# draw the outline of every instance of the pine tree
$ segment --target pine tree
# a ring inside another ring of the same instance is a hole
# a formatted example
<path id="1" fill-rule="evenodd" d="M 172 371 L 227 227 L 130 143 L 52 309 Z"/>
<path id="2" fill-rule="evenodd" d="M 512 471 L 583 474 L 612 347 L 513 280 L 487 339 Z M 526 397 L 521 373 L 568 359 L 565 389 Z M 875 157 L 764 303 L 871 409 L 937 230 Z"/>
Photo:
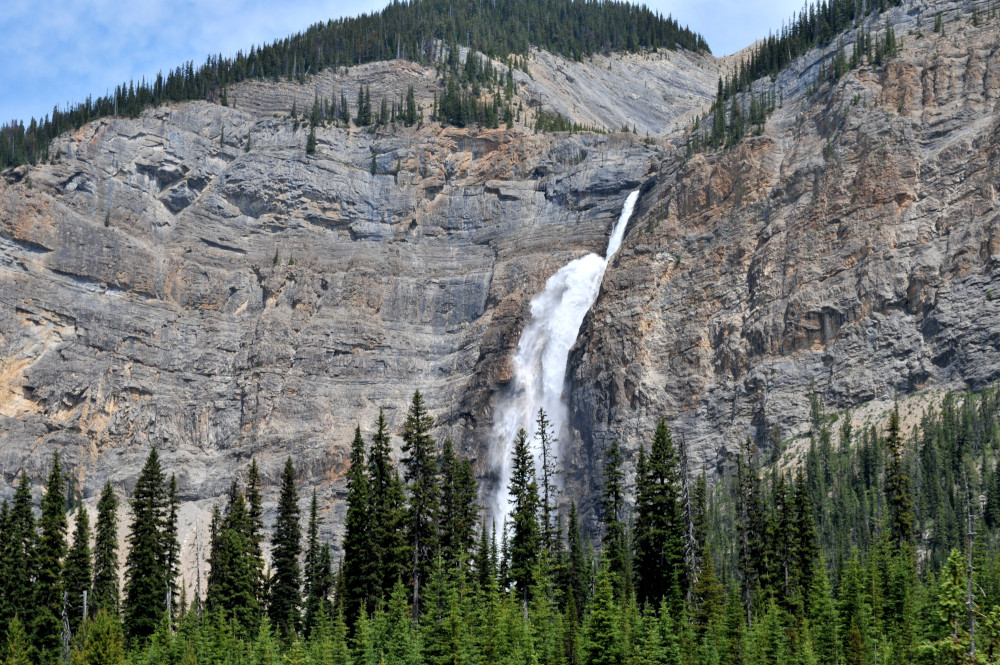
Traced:
<path id="1" fill-rule="evenodd" d="M 73 655 L 71 661 L 75 665 L 123 665 L 126 661 L 125 648 L 121 625 L 116 615 L 101 607 L 93 620 L 84 626 L 84 638 L 80 647 Z"/>
<path id="2" fill-rule="evenodd" d="M 624 513 L 625 505 L 623 459 L 618 441 L 615 438 L 605 452 L 604 467 L 602 471 L 603 484 L 602 489 L 602 499 L 604 535 L 603 543 L 611 572 L 616 577 L 615 587 L 620 597 L 625 598 L 632 594 L 632 579 Z"/>
<path id="3" fill-rule="evenodd" d="M 74 524 L 73 542 L 66 557 L 63 578 L 63 584 L 67 595 L 66 610 L 72 633 L 77 632 L 83 619 L 84 595 L 86 593 L 88 604 L 92 601 L 91 585 L 92 573 L 90 542 L 90 527 L 88 514 L 85 508 L 81 506 L 78 510 Z"/>
<path id="4" fill-rule="evenodd" d="M 540 407 L 536 419 L 536 436 L 539 444 L 540 460 L 539 478 L 541 503 L 540 507 L 541 535 L 543 545 L 546 552 L 551 553 L 555 548 L 558 535 L 555 528 L 558 490 L 556 476 L 558 469 L 554 451 L 557 441 L 556 434 L 544 410 Z"/>
<path id="5" fill-rule="evenodd" d="M 317 495 L 314 489 L 310 506 L 310 515 L 307 530 L 307 547 L 304 574 L 306 601 L 305 606 L 304 631 L 307 636 L 311 636 L 322 616 L 329 617 L 332 607 L 329 602 L 329 595 L 332 589 L 333 582 L 331 566 L 332 562 L 328 543 L 320 543 L 319 536 L 318 505 Z"/>
<path id="6" fill-rule="evenodd" d="M 567 560 L 563 568 L 564 578 L 562 589 L 568 605 L 572 597 L 573 610 L 577 617 L 582 617 L 582 611 L 588 600 L 587 587 L 589 573 L 583 546 L 583 540 L 575 501 L 571 501 L 567 529 Z"/>
<path id="7" fill-rule="evenodd" d="M 475 545 L 475 528 L 479 510 L 477 503 L 478 490 L 471 463 L 468 459 L 459 459 L 455 453 L 451 439 L 446 439 L 443 446 L 441 460 L 441 486 L 440 549 L 444 566 L 448 569 L 458 568 L 463 569 Z"/>
<path id="8" fill-rule="evenodd" d="M 301 574 L 298 560 L 301 550 L 298 498 L 295 469 L 290 457 L 288 457 L 281 475 L 281 486 L 276 517 L 272 535 L 272 559 L 274 572 L 271 580 L 269 614 L 271 621 L 278 633 L 288 639 L 298 632 L 300 623 L 299 609 L 301 604 Z"/>
<path id="9" fill-rule="evenodd" d="M 392 590 L 397 580 L 401 580 L 407 573 L 412 558 L 408 550 L 406 532 L 407 516 L 402 482 L 391 458 L 391 445 L 383 410 L 379 410 L 369 454 L 370 512 L 369 522 L 373 547 L 371 554 L 376 561 L 376 575 L 381 592 L 387 594 Z"/>
<path id="10" fill-rule="evenodd" d="M 113 615 L 117 616 L 119 609 L 118 535 L 118 527 L 117 516 L 118 500 L 109 480 L 103 488 L 97 507 L 98 512 L 95 531 L 93 583 L 93 597 L 89 604 L 92 609 L 91 614 L 95 616 L 99 608 L 103 608 Z"/>
<path id="11" fill-rule="evenodd" d="M 315 154 L 316 152 L 317 141 L 315 132 L 315 128 L 314 126 L 310 128 L 309 133 L 307 137 L 306 148 L 305 147 L 306 154 L 311 155 Z"/>
<path id="12" fill-rule="evenodd" d="M 2 549 L 2 560 L 0 560 L 0 591 L 0 609 L 2 613 L 0 627 L 6 632 L 15 616 L 28 618 L 33 605 L 32 583 L 35 578 L 37 535 L 29 482 L 26 474 L 22 471 L 9 513 L 3 541 L 0 545 Z M 22 622 L 21 629 L 25 628 Z"/>
<path id="13" fill-rule="evenodd" d="M 583 662 L 589 665 L 617 665 L 625 661 L 625 649 L 621 627 L 620 607 L 615 600 L 613 587 L 618 575 L 611 571 L 610 562 L 604 557 L 598 574 L 595 594 L 590 604 L 588 615 L 584 628 Z"/>
<path id="14" fill-rule="evenodd" d="M 66 538 L 67 522 L 64 510 L 66 492 L 58 452 L 54 452 L 52 460 L 52 465 L 41 504 L 40 531 L 37 548 L 37 574 L 34 584 L 34 608 L 32 624 L 33 642 L 40 661 L 45 662 L 55 660 L 60 649 L 61 619 L 63 607 L 63 559 L 66 553 Z"/>
<path id="15" fill-rule="evenodd" d="M 248 472 L 245 490 L 245 500 L 247 512 L 247 529 L 246 538 L 247 554 L 253 577 L 254 593 L 257 602 L 258 614 L 254 625 L 259 623 L 263 611 L 267 606 L 266 585 L 262 544 L 264 536 L 263 509 L 263 504 L 261 492 L 262 481 L 257 463 L 253 458 Z"/>
<path id="16" fill-rule="evenodd" d="M 381 590 L 375 563 L 376 550 L 372 537 L 370 489 L 365 454 L 365 446 L 360 429 L 357 425 L 351 449 L 350 464 L 347 474 L 347 508 L 343 546 L 343 588 L 339 596 L 344 599 L 344 610 L 347 618 L 352 624 L 360 611 L 369 612 L 374 609 L 373 602 Z"/>
<path id="17" fill-rule="evenodd" d="M 15 616 L 10 620 L 5 634 L 6 638 L 3 665 L 32 665 L 35 661 L 32 657 L 32 645 L 26 630 L 19 617 Z"/>
<path id="18" fill-rule="evenodd" d="M 885 492 L 889 508 L 890 531 L 894 540 L 899 548 L 912 544 L 914 536 L 914 526 L 913 505 L 910 493 L 910 480 L 903 467 L 903 442 L 900 430 L 898 403 L 891 412 L 887 430 L 886 445 L 888 456 L 888 464 L 886 470 Z"/>
<path id="19" fill-rule="evenodd" d="M 419 620 L 420 612 L 420 602 L 419 597 L 421 580 L 426 578 L 439 542 L 438 523 L 438 513 L 440 505 L 440 482 L 436 446 L 430 433 L 434 420 L 427 412 L 421 393 L 415 390 L 403 428 L 403 462 L 409 493 L 408 535 L 412 557 L 411 577 L 413 586 L 413 614 Z"/>
<path id="20" fill-rule="evenodd" d="M 635 541 L 635 559 L 636 585 L 639 602 L 658 606 L 664 597 L 676 601 L 686 593 L 686 572 L 684 562 L 684 532 L 683 511 L 680 500 L 680 481 L 677 456 L 665 421 L 660 419 L 648 458 L 640 451 L 641 469 L 637 470 L 637 483 Z"/>
<path id="21" fill-rule="evenodd" d="M 136 482 L 131 503 L 133 517 L 128 538 L 128 553 L 126 558 L 123 620 L 125 637 L 132 643 L 146 640 L 155 631 L 166 611 L 165 594 L 169 584 L 168 571 L 163 568 L 166 558 L 164 532 L 169 512 L 168 500 L 164 484 L 164 479 L 156 448 L 152 448 Z"/>
<path id="22" fill-rule="evenodd" d="M 165 596 L 165 604 L 168 615 L 172 618 L 178 593 L 177 578 L 179 574 L 180 558 L 180 543 L 178 537 L 178 514 L 180 506 L 176 478 L 175 474 L 171 474 L 166 493 L 166 511 L 161 533 L 162 543 L 162 558 L 161 565 L 166 578 L 164 590 Z"/>
<path id="23" fill-rule="evenodd" d="M 517 590 L 518 596 L 526 600 L 529 591 L 534 582 L 534 569 L 541 553 L 541 539 L 540 528 L 537 517 L 540 502 L 532 455 L 528 446 L 527 433 L 522 429 L 517 432 L 514 444 L 512 470 L 508 490 L 512 507 L 510 518 L 512 522 L 509 549 L 509 576 Z"/>
<path id="24" fill-rule="evenodd" d="M 238 635 L 249 636 L 257 633 L 260 613 L 256 589 L 255 568 L 248 536 L 250 518 L 246 508 L 245 499 L 234 481 L 230 489 L 227 506 L 224 515 L 220 514 L 217 507 L 213 514 L 212 535 L 209 562 L 210 567 L 206 597 L 206 607 L 211 612 L 223 614 L 234 623 Z"/>

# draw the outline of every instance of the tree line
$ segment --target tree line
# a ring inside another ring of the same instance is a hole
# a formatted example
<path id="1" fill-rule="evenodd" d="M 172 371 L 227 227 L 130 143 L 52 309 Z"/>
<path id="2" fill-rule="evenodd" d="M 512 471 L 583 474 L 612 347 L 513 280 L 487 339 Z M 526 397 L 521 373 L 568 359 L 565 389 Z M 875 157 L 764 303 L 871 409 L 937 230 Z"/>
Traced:
<path id="1" fill-rule="evenodd" d="M 136 117 L 143 109 L 167 103 L 194 100 L 219 101 L 226 97 L 226 86 L 250 79 L 293 80 L 302 81 L 324 69 L 399 58 L 432 63 L 464 46 L 494 59 L 528 55 L 530 45 L 576 60 L 600 52 L 634 52 L 642 49 L 681 48 L 708 52 L 708 46 L 703 37 L 640 4 L 586 0 L 493 0 L 489 2 L 459 2 L 455 0 L 417 0 L 391 3 L 381 11 L 318 23 L 301 33 L 227 57 L 212 55 L 198 68 L 190 61 L 150 80 L 131 81 L 116 86 L 114 92 L 61 109 L 55 107 L 51 115 L 26 123 L 17 119 L 0 126 L 0 168 L 50 160 L 49 145 L 56 136 L 104 116 Z"/>
<path id="2" fill-rule="evenodd" d="M 117 497 L 109 484 L 102 490 L 93 540 L 85 507 L 71 508 L 59 456 L 55 455 L 36 521 L 27 477 L 22 474 L 12 502 L 0 506 L 4 663 L 334 663 L 338 664 L 511 663 L 676 665 L 757 664 L 991 663 L 1000 658 L 1000 419 L 1000 391 L 992 387 L 978 394 L 946 395 L 937 408 L 928 408 L 907 434 L 896 406 L 882 428 L 871 422 L 856 433 L 850 412 L 826 414 L 818 394 L 812 395 L 812 427 L 805 450 L 776 431 L 758 445 L 747 439 L 721 470 L 718 482 L 689 472 L 685 444 L 675 441 L 664 420 L 631 460 L 615 441 L 605 450 L 597 525 L 582 530 L 575 503 L 561 498 L 555 434 L 543 410 L 538 413 L 535 450 L 523 429 L 513 442 L 509 520 L 498 528 L 484 521 L 472 463 L 430 435 L 434 422 L 417 391 L 403 423 L 400 465 L 394 463 L 390 432 L 381 411 L 368 438 L 356 427 L 347 474 L 345 529 L 339 561 L 319 535 L 319 503 L 314 491 L 303 533 L 295 468 L 290 458 L 281 473 L 276 516 L 268 538 L 262 518 L 262 481 L 256 462 L 213 511 L 205 581 L 199 564 L 193 599 L 178 582 L 177 483 L 162 470 L 156 450 L 151 451 L 135 485 L 121 596 L 118 585 Z M 71 544 L 66 536 L 70 514 L 75 524 Z"/>

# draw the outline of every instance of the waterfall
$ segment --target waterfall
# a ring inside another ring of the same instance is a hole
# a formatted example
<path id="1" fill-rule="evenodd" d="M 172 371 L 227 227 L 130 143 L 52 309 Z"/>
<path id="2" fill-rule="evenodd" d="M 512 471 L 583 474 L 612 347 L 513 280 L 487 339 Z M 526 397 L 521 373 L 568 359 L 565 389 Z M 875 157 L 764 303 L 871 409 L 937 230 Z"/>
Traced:
<path id="1" fill-rule="evenodd" d="M 548 279 L 544 290 L 531 299 L 530 318 L 521 336 L 513 363 L 513 390 L 499 397 L 495 411 L 491 450 L 491 467 L 497 471 L 498 483 L 487 506 L 497 526 L 501 528 L 510 511 L 508 488 L 511 473 L 513 443 L 517 431 L 522 428 L 530 435 L 536 464 L 541 452 L 535 439 L 535 420 L 539 408 L 543 408 L 551 421 L 556 440 L 552 452 L 561 460 L 561 444 L 567 434 L 568 407 L 562 396 L 569 352 L 575 342 L 585 316 L 596 300 L 607 265 L 621 244 L 627 224 L 640 192 L 635 190 L 627 197 L 620 216 L 611 234 L 604 259 L 592 253 L 571 261 Z"/>

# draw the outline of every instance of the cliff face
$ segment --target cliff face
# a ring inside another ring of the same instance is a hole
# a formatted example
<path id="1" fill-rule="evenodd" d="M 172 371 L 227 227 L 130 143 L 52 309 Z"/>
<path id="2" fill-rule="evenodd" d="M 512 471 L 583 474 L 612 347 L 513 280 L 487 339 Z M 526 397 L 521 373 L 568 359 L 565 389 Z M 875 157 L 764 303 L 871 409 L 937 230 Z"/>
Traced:
<path id="1" fill-rule="evenodd" d="M 509 381 L 509 352 L 515 348 L 529 299 L 562 264 L 588 251 L 602 251 L 627 193 L 646 179 L 667 148 L 645 144 L 634 134 L 537 134 L 523 128 L 491 130 L 420 127 L 368 131 L 320 128 L 316 155 L 305 155 L 306 127 L 295 128 L 287 113 L 344 90 L 353 105 L 359 84 L 372 85 L 372 100 L 404 94 L 410 84 L 428 109 L 434 92 L 434 71 L 395 61 L 324 73 L 306 85 L 250 83 L 229 91 L 230 107 L 197 102 L 147 111 L 138 119 L 103 119 L 56 141 L 57 163 L 8 171 L 0 182 L 0 465 L 7 494 L 21 468 L 38 484 L 46 475 L 53 450 L 58 450 L 86 501 L 93 501 L 107 479 L 128 494 L 151 445 L 159 448 L 165 469 L 176 472 L 182 500 L 183 557 L 191 566 L 198 531 L 204 532 L 211 506 L 256 457 L 271 492 L 286 457 L 292 456 L 304 485 L 316 487 L 327 516 L 323 529 L 335 539 L 342 525 L 343 475 L 355 424 L 367 432 L 383 406 L 393 433 L 400 427 L 413 390 L 424 391 L 441 437 L 450 436 L 469 454 L 482 454 L 487 443 L 494 391 Z M 671 54 L 603 60 L 629 89 L 652 71 L 667 79 L 700 64 L 679 83 L 711 91 L 718 72 L 711 58 Z M 649 91 L 642 124 L 661 132 L 674 117 L 704 104 L 708 93 L 692 93 L 667 105 L 661 91 Z M 562 110 L 550 58 L 538 56 L 538 82 L 519 72 L 520 100 L 530 115 L 530 101 L 544 90 L 547 110 Z M 588 65 L 557 62 L 563 74 L 585 79 Z M 604 116 L 593 113 L 577 119 L 596 122 Z"/>
<path id="2" fill-rule="evenodd" d="M 863 67 L 806 95 L 832 49 L 803 56 L 774 83 L 783 101 L 762 134 L 723 152 L 678 160 L 679 128 L 714 97 L 720 62 L 682 53 L 603 57 L 577 64 L 535 52 L 528 74 L 517 72 L 522 125 L 532 120 L 535 103 L 581 123 L 636 128 L 636 134 L 536 134 L 522 127 L 494 130 L 418 127 L 368 131 L 320 128 L 316 155 L 305 155 L 306 128 L 296 130 L 286 112 L 344 92 L 353 108 L 359 85 L 371 86 L 372 99 L 397 99 L 411 84 L 426 110 L 437 87 L 434 70 L 401 61 L 320 73 L 306 84 L 253 82 L 229 89 L 230 108 L 201 102 L 153 109 L 136 119 L 103 119 L 56 141 L 57 163 L 5 172 L 0 180 L 0 464 L 5 492 L 23 467 L 39 489 L 53 450 L 59 450 L 86 502 L 109 480 L 127 494 L 151 445 L 179 477 L 187 582 L 211 506 L 256 456 L 271 493 L 283 462 L 291 454 L 305 486 L 317 488 L 326 516 L 323 530 L 337 542 L 343 519 L 343 475 L 355 424 L 366 432 L 382 407 L 395 435 L 414 389 L 424 391 L 439 429 L 477 459 L 487 487 L 494 479 L 486 463 L 495 398 L 511 381 L 510 364 L 532 297 L 564 263 L 588 251 L 602 251 L 628 191 L 642 187 L 638 208 L 572 353 L 566 385 L 574 431 L 564 445 L 568 494 L 592 509 L 604 445 L 614 436 L 633 454 L 663 416 L 687 443 L 692 471 L 715 468 L 746 435 L 765 445 L 778 429 L 786 439 L 804 432 L 810 389 L 836 410 L 929 387 L 980 386 L 1000 377 L 1000 108 L 1000 36 L 993 21 L 974 27 L 958 4 L 917 2 L 889 15 L 905 48 L 884 68 Z M 946 37 L 930 32 L 935 12 L 945 12 Z"/>
<path id="3" fill-rule="evenodd" d="M 807 98 L 803 82 L 816 82 L 816 68 L 832 61 L 833 50 L 810 53 L 775 83 L 785 102 L 768 123 L 765 133 L 722 153 L 695 156 L 687 162 L 665 161 L 633 222 L 626 242 L 606 274 L 602 294 L 589 316 L 571 358 L 572 410 L 579 442 L 570 461 L 571 494 L 593 497 L 601 468 L 592 462 L 615 436 L 634 452 L 663 416 L 688 445 L 692 471 L 715 468 L 747 435 L 766 447 L 779 430 L 785 440 L 807 430 L 810 392 L 819 391 L 828 409 L 842 409 L 931 386 L 980 387 L 1000 377 L 1000 215 L 996 193 L 1000 183 L 1000 38 L 995 21 L 973 26 L 969 9 L 947 3 L 907 5 L 889 15 L 905 47 L 884 69 L 859 68 Z M 944 11 L 946 37 L 931 32 L 935 11 Z"/>

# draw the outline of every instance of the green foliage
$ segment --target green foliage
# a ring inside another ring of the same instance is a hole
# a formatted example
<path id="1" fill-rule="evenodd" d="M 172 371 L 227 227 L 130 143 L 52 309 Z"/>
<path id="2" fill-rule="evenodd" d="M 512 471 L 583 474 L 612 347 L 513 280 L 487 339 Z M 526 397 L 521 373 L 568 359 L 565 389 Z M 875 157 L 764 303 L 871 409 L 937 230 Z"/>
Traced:
<path id="1" fill-rule="evenodd" d="M 430 434 L 434 421 L 427 411 L 420 391 L 415 391 L 403 427 L 403 462 L 409 497 L 409 506 L 407 520 L 407 531 L 412 558 L 411 577 L 413 585 L 413 612 L 419 619 L 420 609 L 419 595 L 421 580 L 426 580 L 439 544 L 438 514 L 440 509 L 441 485 L 437 460 L 437 446 Z"/>
<path id="2" fill-rule="evenodd" d="M 36 576 L 33 587 L 34 595 L 31 627 L 34 645 L 40 660 L 54 660 L 60 649 L 61 617 L 63 605 L 63 570 L 62 561 L 66 553 L 66 538 L 67 522 L 64 510 L 65 487 L 58 452 L 54 452 L 52 465 L 41 504 L 40 533 L 36 552 L 37 560 Z"/>
<path id="3" fill-rule="evenodd" d="M 103 488 L 97 507 L 97 513 L 93 574 L 93 596 L 90 602 L 94 616 L 100 607 L 106 610 L 110 613 L 117 616 L 119 609 L 118 522 L 117 518 L 118 500 L 109 480 Z"/>
<path id="4" fill-rule="evenodd" d="M 281 475 L 281 487 L 278 502 L 277 514 L 272 534 L 272 561 L 273 573 L 270 585 L 270 602 L 268 610 L 271 621 L 280 635 L 287 638 L 296 633 L 300 628 L 301 585 L 301 574 L 299 560 L 301 549 L 301 531 L 295 470 L 292 460 L 288 457 Z"/>
<path id="5" fill-rule="evenodd" d="M 190 61 L 150 80 L 118 85 L 111 94 L 87 100 L 63 110 L 54 107 L 52 115 L 28 124 L 16 121 L 0 126 L 0 168 L 47 160 L 50 140 L 97 118 L 113 115 L 135 117 L 147 107 L 186 100 L 226 98 L 226 86 L 250 79 L 298 80 L 329 67 L 346 66 L 401 57 L 430 64 L 438 62 L 445 53 L 456 53 L 460 44 L 501 59 L 516 55 L 523 61 L 531 44 L 575 60 L 600 52 L 682 48 L 708 52 L 708 45 L 702 37 L 642 5 L 551 0 L 526 2 L 509 0 L 468 5 L 450 0 L 421 0 L 410 3 L 392 3 L 383 10 L 354 17 L 318 23 L 302 33 L 225 58 L 211 55 L 200 68 Z M 404 116 L 406 124 L 413 124 L 414 110 L 408 104 Z M 346 101 L 341 97 L 341 121 L 348 123 Z M 368 114 L 358 126 L 371 125 L 369 98 Z"/>
<path id="6" fill-rule="evenodd" d="M 151 636 L 165 615 L 173 582 L 164 564 L 168 558 L 167 545 L 171 509 L 168 492 L 156 448 L 152 448 L 136 482 L 131 503 L 133 517 L 127 542 L 128 548 L 125 570 L 124 635 L 132 643 L 141 642 Z"/>
<path id="7" fill-rule="evenodd" d="M 66 556 L 63 577 L 63 585 L 67 595 L 65 608 L 67 613 L 71 632 L 76 633 L 83 619 L 84 594 L 88 594 L 88 602 L 92 597 L 92 568 L 90 544 L 90 527 L 88 513 L 82 505 L 78 510 L 74 524 L 73 543 Z"/>
<path id="8" fill-rule="evenodd" d="M 514 444 L 511 478 L 508 486 L 509 500 L 512 505 L 511 514 L 508 576 L 519 595 L 526 598 L 534 582 L 535 567 L 541 554 L 541 534 L 537 517 L 540 503 L 533 456 L 529 448 L 527 433 L 522 429 L 517 432 Z"/>

